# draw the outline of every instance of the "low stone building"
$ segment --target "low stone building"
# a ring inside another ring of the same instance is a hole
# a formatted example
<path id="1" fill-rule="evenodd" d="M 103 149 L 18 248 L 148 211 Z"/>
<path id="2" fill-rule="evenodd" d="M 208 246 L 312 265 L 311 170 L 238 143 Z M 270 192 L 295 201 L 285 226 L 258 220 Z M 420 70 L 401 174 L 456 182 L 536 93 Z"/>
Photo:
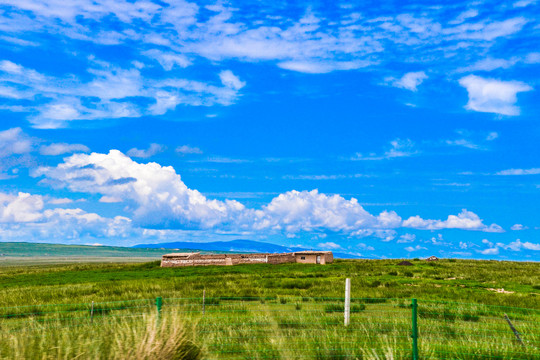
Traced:
<path id="1" fill-rule="evenodd" d="M 297 263 L 303 263 L 320 264 L 322 265 L 333 262 L 333 253 L 330 251 L 302 251 L 293 253 Z"/>
<path id="2" fill-rule="evenodd" d="M 303 251 L 299 252 L 270 254 L 272 253 L 238 254 L 213 254 L 203 255 L 199 253 L 174 253 L 163 255 L 161 263 L 161 267 L 203 266 L 214 265 L 219 265 L 223 266 L 243 264 L 264 263 L 276 264 L 287 263 L 309 263 L 322 265 L 333 262 L 333 254 L 329 251 Z"/>

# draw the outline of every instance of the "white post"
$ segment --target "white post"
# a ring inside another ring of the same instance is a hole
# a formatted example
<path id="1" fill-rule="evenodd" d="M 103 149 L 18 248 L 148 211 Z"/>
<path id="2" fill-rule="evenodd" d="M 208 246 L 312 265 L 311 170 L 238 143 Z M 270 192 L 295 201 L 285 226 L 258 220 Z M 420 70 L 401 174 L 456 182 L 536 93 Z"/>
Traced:
<path id="1" fill-rule="evenodd" d="M 94 306 L 94 301 L 92 301 L 91 308 L 91 322 L 93 322 Z"/>
<path id="2" fill-rule="evenodd" d="M 345 287 L 345 296 L 344 317 L 344 326 L 348 326 L 350 322 L 350 300 L 351 286 L 351 282 L 350 278 L 346 278 Z"/>
<path id="3" fill-rule="evenodd" d="M 205 289 L 203 289 L 203 296 L 202 303 L 203 301 L 202 312 L 204 316 L 205 314 Z"/>

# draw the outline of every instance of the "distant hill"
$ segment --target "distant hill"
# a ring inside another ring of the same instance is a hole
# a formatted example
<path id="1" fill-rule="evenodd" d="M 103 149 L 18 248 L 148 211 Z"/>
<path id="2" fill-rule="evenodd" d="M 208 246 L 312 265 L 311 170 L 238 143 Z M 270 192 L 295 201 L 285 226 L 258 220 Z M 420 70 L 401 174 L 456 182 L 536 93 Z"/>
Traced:
<path id="1" fill-rule="evenodd" d="M 230 241 L 218 241 L 202 243 L 186 242 L 176 242 L 153 244 L 142 244 L 134 246 L 134 248 L 153 248 L 176 249 L 189 249 L 189 251 L 199 250 L 214 251 L 239 252 L 242 253 L 277 253 L 301 251 L 312 249 L 299 247 L 290 247 L 268 243 L 249 240 L 234 240 Z M 334 257 L 339 258 L 358 258 L 360 257 L 344 253 L 334 252 Z"/>
<path id="2" fill-rule="evenodd" d="M 159 246 L 150 248 L 142 248 L 103 246 L 73 245 L 52 244 L 38 243 L 12 242 L 0 242 L 0 258 L 21 257 L 114 257 L 137 257 L 160 258 L 166 251 Z M 184 249 L 184 251 L 194 251 L 191 249 Z"/>

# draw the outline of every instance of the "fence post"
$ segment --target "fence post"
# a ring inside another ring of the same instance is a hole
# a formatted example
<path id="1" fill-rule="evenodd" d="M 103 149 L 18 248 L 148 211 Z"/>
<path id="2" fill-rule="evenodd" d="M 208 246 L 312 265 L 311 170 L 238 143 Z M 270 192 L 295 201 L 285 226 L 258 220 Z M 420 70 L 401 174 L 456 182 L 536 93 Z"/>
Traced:
<path id="1" fill-rule="evenodd" d="M 348 326 L 350 322 L 350 298 L 351 286 L 351 282 L 350 278 L 346 278 L 345 287 L 345 295 L 344 316 L 344 326 Z"/>
<path id="2" fill-rule="evenodd" d="M 156 305 L 158 317 L 160 316 L 162 306 L 163 302 L 162 301 L 162 297 L 157 297 L 156 300 Z"/>
<path id="3" fill-rule="evenodd" d="M 413 360 L 417 360 L 419 359 L 418 354 L 418 337 L 417 316 L 417 310 L 418 306 L 417 303 L 417 299 L 413 298 L 412 301 L 412 350 Z"/>
<path id="4" fill-rule="evenodd" d="M 203 293 L 202 306 L 202 314 L 205 315 L 205 289 L 203 289 Z"/>
<path id="5" fill-rule="evenodd" d="M 519 333 L 514 326 L 511 321 L 507 314 L 505 312 L 504 316 L 506 320 L 514 334 L 518 341 L 522 346 L 526 346 L 525 345 L 522 340 Z"/>
<path id="6" fill-rule="evenodd" d="M 94 301 L 92 301 L 91 308 L 91 315 L 90 313 L 91 317 L 91 323 L 93 323 L 94 307 Z"/>

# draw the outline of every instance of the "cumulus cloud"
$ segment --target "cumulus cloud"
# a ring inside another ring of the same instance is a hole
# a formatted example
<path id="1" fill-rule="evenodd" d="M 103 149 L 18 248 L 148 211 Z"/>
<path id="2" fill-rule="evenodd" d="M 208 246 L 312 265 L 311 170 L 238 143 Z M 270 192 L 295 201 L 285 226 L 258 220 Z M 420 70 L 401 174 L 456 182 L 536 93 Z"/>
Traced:
<path id="1" fill-rule="evenodd" d="M 393 211 L 384 211 L 377 215 L 370 214 L 358 202 L 356 198 L 346 199 L 338 195 L 326 195 L 315 190 L 309 191 L 290 191 L 280 194 L 259 209 L 246 208 L 243 204 L 234 200 L 219 201 L 207 198 L 198 191 L 187 187 L 173 168 L 155 163 L 140 164 L 116 150 L 112 150 L 107 154 L 76 154 L 69 157 L 56 167 L 40 167 L 34 172 L 34 176 L 45 176 L 44 182 L 51 181 L 57 185 L 62 185 L 73 191 L 100 194 L 103 199 L 111 199 L 126 202 L 133 212 L 133 219 L 138 226 L 159 229 L 217 229 L 226 231 L 283 233 L 289 236 L 299 232 L 330 231 L 357 237 L 374 236 L 385 238 L 392 235 L 395 229 L 402 226 L 421 229 L 455 228 L 484 231 L 503 231 L 498 225 L 485 226 L 476 214 L 464 210 L 459 216 L 449 216 L 448 220 L 424 220 L 419 217 L 413 217 L 403 222 L 400 216 Z"/>
<path id="2" fill-rule="evenodd" d="M 76 144 L 58 143 L 54 143 L 49 145 L 44 145 L 40 147 L 39 151 L 41 155 L 51 155 L 51 156 L 77 152 L 89 152 L 90 150 L 88 147 L 82 144 Z"/>
<path id="3" fill-rule="evenodd" d="M 403 222 L 403 226 L 419 229 L 433 230 L 448 229 L 464 229 L 488 232 L 505 232 L 498 224 L 485 225 L 478 215 L 463 208 L 462 212 L 457 215 L 449 215 L 447 220 L 429 220 L 423 219 L 419 216 L 413 216 L 404 221 Z"/>
<path id="4" fill-rule="evenodd" d="M 17 223 L 34 222 L 41 219 L 43 215 L 41 211 L 44 205 L 44 199 L 40 196 L 33 195 L 26 193 L 20 192 L 16 195 L 4 193 L 0 193 L 0 222 L 5 223 L 13 222 Z"/>
<path id="5" fill-rule="evenodd" d="M 159 153 L 165 151 L 166 147 L 162 145 L 154 143 L 152 143 L 148 149 L 141 149 L 133 148 L 129 150 L 126 154 L 131 157 L 144 158 L 148 158 L 153 156 Z"/>
<path id="6" fill-rule="evenodd" d="M 410 72 L 405 74 L 399 79 L 391 78 L 387 78 L 386 81 L 390 83 L 392 86 L 409 90 L 415 92 L 417 91 L 417 87 L 428 77 L 425 72 L 421 71 L 419 72 Z"/>
<path id="7" fill-rule="evenodd" d="M 45 204 L 64 204 L 68 202 L 48 201 L 43 196 L 20 192 L 16 194 L 0 193 L 0 239 L 6 241 L 16 239 L 41 239 L 49 241 L 53 239 L 63 241 L 70 239 L 79 239 L 86 236 L 97 237 L 125 237 L 132 233 L 131 220 L 120 215 L 113 218 L 106 218 L 94 213 L 89 213 L 77 208 L 71 208 L 67 209 L 61 208 L 46 209 Z"/>
<path id="8" fill-rule="evenodd" d="M 473 75 L 469 75 L 459 80 L 460 85 L 467 89 L 469 100 L 465 107 L 470 110 L 481 112 L 486 112 L 504 115 L 513 116 L 520 114 L 520 109 L 515 105 L 517 101 L 517 94 L 521 92 L 525 92 L 533 90 L 531 86 L 519 81 L 504 81 L 492 79 L 487 79 Z"/>

